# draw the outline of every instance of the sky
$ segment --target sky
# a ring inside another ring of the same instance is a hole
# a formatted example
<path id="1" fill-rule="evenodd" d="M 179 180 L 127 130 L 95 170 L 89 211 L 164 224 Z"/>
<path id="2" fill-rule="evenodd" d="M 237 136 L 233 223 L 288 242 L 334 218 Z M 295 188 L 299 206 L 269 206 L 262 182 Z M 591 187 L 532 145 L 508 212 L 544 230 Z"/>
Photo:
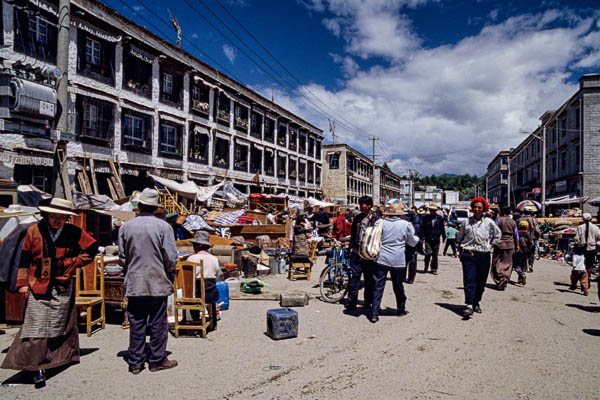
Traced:
<path id="1" fill-rule="evenodd" d="M 545 111 L 558 108 L 578 90 L 578 79 L 585 73 L 600 73 L 600 10 L 597 0 L 562 1 L 432 0 L 173 0 L 169 2 L 150 0 L 110 0 L 105 3 L 142 26 L 175 43 L 176 33 L 167 21 L 170 13 L 177 18 L 183 34 L 182 47 L 195 56 L 298 115 L 324 131 L 326 142 L 332 143 L 328 120 L 335 120 L 336 142 L 347 143 L 370 157 L 373 143 L 369 138 L 375 136 L 376 162 L 388 164 L 394 172 L 404 176 L 411 168 L 423 175 L 450 173 L 484 175 L 489 162 L 498 152 L 515 146 L 539 125 L 539 118 Z"/>

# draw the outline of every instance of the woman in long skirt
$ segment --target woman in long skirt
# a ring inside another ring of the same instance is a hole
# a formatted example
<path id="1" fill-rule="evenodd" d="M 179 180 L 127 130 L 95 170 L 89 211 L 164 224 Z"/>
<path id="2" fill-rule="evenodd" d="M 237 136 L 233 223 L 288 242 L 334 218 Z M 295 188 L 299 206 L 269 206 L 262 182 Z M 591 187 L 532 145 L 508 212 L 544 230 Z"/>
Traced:
<path id="1" fill-rule="evenodd" d="M 2 364 L 1 368 L 25 371 L 31 371 L 34 375 L 33 381 L 37 387 L 44 387 L 46 378 L 44 370 L 58 367 L 79 361 L 79 346 L 77 324 L 77 315 L 74 304 L 73 277 L 77 268 L 88 264 L 97 251 L 97 243 L 93 238 L 76 226 L 67 223 L 69 216 L 78 215 L 72 212 L 72 203 L 67 200 L 54 198 L 48 206 L 39 206 L 43 216 L 43 221 L 29 227 L 24 240 L 17 280 L 18 292 L 28 298 L 23 325 L 11 346 Z"/>

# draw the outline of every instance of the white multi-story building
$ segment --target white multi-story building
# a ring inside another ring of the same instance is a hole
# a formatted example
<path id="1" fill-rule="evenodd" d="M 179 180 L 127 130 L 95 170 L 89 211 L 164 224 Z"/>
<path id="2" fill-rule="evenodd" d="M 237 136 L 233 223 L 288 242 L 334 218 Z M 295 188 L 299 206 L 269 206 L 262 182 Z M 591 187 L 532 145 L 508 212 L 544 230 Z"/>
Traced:
<path id="1" fill-rule="evenodd" d="M 227 178 L 242 192 L 285 193 L 302 196 L 320 196 L 323 131 L 121 15 L 114 10 L 94 0 L 71 1 L 71 22 L 68 48 L 57 48 L 58 0 L 30 0 L 25 8 L 14 2 L 2 2 L 3 31 L 1 52 L 4 95 L 7 85 L 31 87 L 45 94 L 44 108 L 23 113 L 15 108 L 0 114 L 0 176 L 25 184 L 33 184 L 45 191 L 52 191 L 53 142 L 49 138 L 56 119 L 52 103 L 53 81 L 42 77 L 34 68 L 40 66 L 56 68 L 57 54 L 62 51 L 68 52 L 68 130 L 72 135 L 67 147 L 69 178 L 74 185 L 76 172 L 86 167 L 85 158 L 94 158 L 100 192 L 108 195 L 109 158 L 119 160 L 126 193 L 152 185 L 151 174 L 181 181 L 194 181 L 203 186 L 213 184 Z M 5 95 L 0 104 L 7 109 L 11 100 Z M 260 186 L 252 188 L 257 173 Z"/>

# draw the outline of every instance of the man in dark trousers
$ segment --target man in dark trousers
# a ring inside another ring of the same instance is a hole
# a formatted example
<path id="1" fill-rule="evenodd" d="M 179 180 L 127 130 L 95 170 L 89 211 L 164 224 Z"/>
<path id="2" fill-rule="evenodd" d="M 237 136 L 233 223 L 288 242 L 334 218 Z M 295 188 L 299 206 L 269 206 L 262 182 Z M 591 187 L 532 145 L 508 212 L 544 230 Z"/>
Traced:
<path id="1" fill-rule="evenodd" d="M 526 206 L 523 211 L 524 215 L 521 219 L 527 221 L 529 225 L 528 232 L 528 240 L 529 254 L 527 262 L 528 265 L 527 272 L 533 272 L 533 267 L 535 259 L 535 245 L 536 241 L 540 238 L 541 234 L 537 220 L 534 215 L 535 213 L 534 209 L 533 209 L 528 206 Z"/>
<path id="2" fill-rule="evenodd" d="M 130 323 L 130 336 L 128 354 L 129 371 L 136 376 L 142 371 L 147 361 L 151 372 L 177 367 L 177 361 L 167 359 L 166 347 L 168 338 L 167 309 L 167 297 L 173 293 L 173 282 L 175 277 L 177 260 L 177 251 L 171 225 L 155 216 L 156 211 L 162 206 L 159 202 L 159 195 L 156 190 L 147 188 L 142 193 L 139 200 L 139 216 L 121 226 L 119 233 L 119 258 L 126 272 L 125 279 L 125 294 L 128 298 L 128 315 Z M 150 340 L 148 346 L 148 359 L 146 359 L 146 329 L 150 330 Z"/>
<path id="3" fill-rule="evenodd" d="M 379 218 L 372 210 L 373 202 L 372 198 L 368 196 L 364 196 L 359 199 L 360 213 L 353 220 L 351 231 L 350 250 L 350 262 L 352 274 L 350 279 L 348 297 L 346 305 L 346 311 L 352 312 L 357 309 L 358 294 L 360 287 L 361 275 L 365 273 L 365 288 L 364 299 L 366 309 L 371 307 L 373 291 L 374 287 L 369 279 L 372 275 L 368 273 L 373 271 L 375 262 L 370 260 L 362 259 L 359 255 L 360 240 L 362 231 L 368 227 L 373 226 Z"/>
<path id="4" fill-rule="evenodd" d="M 423 217 L 421 228 L 423 238 L 425 242 L 425 247 L 424 272 L 428 271 L 430 264 L 432 274 L 437 275 L 438 273 L 438 256 L 440 244 L 440 235 L 445 241 L 446 237 L 444 223 L 444 219 L 437 214 L 438 207 L 436 203 L 431 203 L 428 208 L 429 213 Z"/>

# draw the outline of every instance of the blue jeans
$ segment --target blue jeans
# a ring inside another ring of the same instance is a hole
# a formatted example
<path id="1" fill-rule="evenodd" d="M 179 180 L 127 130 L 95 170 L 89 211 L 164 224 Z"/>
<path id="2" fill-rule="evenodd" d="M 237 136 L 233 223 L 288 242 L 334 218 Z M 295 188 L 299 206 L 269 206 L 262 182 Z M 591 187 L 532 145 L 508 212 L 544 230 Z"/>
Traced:
<path id="1" fill-rule="evenodd" d="M 360 285 L 361 279 L 363 272 L 361 260 L 356 249 L 355 248 L 350 256 L 351 278 L 349 282 L 348 303 L 352 305 L 356 305 L 358 300 L 358 293 L 360 289 Z"/>
<path id="2" fill-rule="evenodd" d="M 463 283 L 465 295 L 465 304 L 470 305 L 478 305 L 482 298 L 490 268 L 491 261 L 489 252 L 472 252 L 466 250 L 462 252 L 461 260 L 463 269 Z"/>

